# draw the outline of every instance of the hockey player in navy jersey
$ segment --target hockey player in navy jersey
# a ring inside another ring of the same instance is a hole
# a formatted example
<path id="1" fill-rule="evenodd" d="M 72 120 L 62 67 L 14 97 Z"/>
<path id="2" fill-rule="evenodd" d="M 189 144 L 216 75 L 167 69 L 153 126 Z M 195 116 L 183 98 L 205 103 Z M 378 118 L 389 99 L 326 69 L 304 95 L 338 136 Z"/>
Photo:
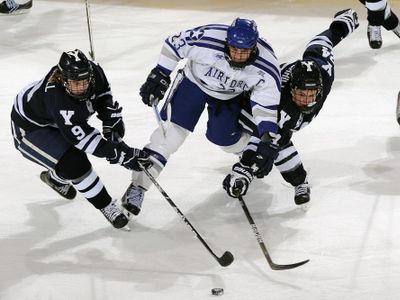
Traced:
<path id="1" fill-rule="evenodd" d="M 387 0 L 358 0 L 363 4 L 364 4 L 367 10 L 367 21 L 368 19 L 367 35 L 370 47 L 373 49 L 377 49 L 381 48 L 383 42 L 382 40 L 381 27 L 384 27 L 386 30 L 391 31 L 395 34 L 400 38 L 400 27 L 399 20 L 395 13 L 392 10 Z"/>
<path id="2" fill-rule="evenodd" d="M 329 28 L 313 38 L 308 44 L 301 60 L 281 65 L 282 85 L 281 98 L 278 110 L 278 122 L 279 126 L 278 133 L 273 141 L 277 151 L 277 156 L 274 162 L 275 167 L 279 170 L 285 181 L 291 184 L 295 190 L 294 202 L 298 205 L 302 205 L 310 201 L 310 187 L 307 180 L 307 175 L 297 150 L 291 140 L 293 133 L 300 130 L 309 124 L 319 113 L 331 89 L 334 79 L 334 69 L 333 48 L 344 38 L 354 31 L 358 26 L 358 20 L 356 12 L 350 8 L 336 14 Z M 252 136 L 239 162 L 233 165 L 231 173 L 226 176 L 223 182 L 223 187 L 227 192 L 229 196 L 245 195 L 254 176 L 261 178 L 267 175 L 272 170 L 272 165 L 260 171 L 255 162 L 257 154 L 256 150 L 263 141 L 257 131 L 256 120 L 252 114 L 250 107 L 251 99 L 244 102 L 248 104 L 243 111 L 240 119 L 243 127 L 252 132 Z"/>
<path id="3" fill-rule="evenodd" d="M 186 66 L 178 74 L 171 88 L 171 94 L 161 112 L 162 119 L 166 121 L 168 102 L 171 107 L 170 122 L 164 123 L 165 132 L 159 127 L 151 134 L 150 143 L 143 149 L 150 154 L 154 166 L 149 170 L 156 178 L 166 164 L 169 158 L 183 143 L 185 139 L 194 129 L 203 111 L 207 105 L 208 120 L 206 136 L 209 141 L 221 147 L 228 152 L 240 152 L 247 143 L 249 136 L 243 133 L 238 120 L 241 111 L 240 96 L 243 91 L 250 91 L 252 110 L 260 135 L 266 142 L 257 150 L 264 163 L 273 161 L 275 152 L 271 150 L 269 141 L 277 132 L 277 107 L 280 96 L 281 80 L 278 63 L 271 46 L 259 36 L 256 24 L 253 20 L 236 18 L 231 25 L 213 24 L 206 25 L 187 30 L 168 37 L 163 45 L 157 66 L 153 68 L 139 92 L 144 103 L 150 106 L 162 99 L 170 83 L 170 74 L 176 67 L 180 60 L 187 58 Z M 145 191 L 150 187 L 151 182 L 143 172 L 133 171 L 132 182 L 122 199 L 122 205 L 136 216 L 140 211 Z"/>
<path id="4" fill-rule="evenodd" d="M 130 170 L 139 168 L 139 161 L 146 167 L 152 165 L 147 154 L 140 150 L 128 146 L 123 142 L 114 142 L 116 136 L 123 137 L 125 130 L 121 112 L 122 108 L 113 99 L 109 84 L 102 68 L 97 64 L 87 59 L 81 51 L 77 50 L 62 53 L 58 65 L 54 66 L 43 79 L 29 84 L 16 96 L 11 115 L 12 123 L 12 132 L 16 148 L 21 152 L 24 157 L 48 169 L 40 174 L 41 180 L 62 196 L 68 199 L 73 199 L 76 195 L 76 189 L 95 207 L 100 210 L 110 223 L 117 228 L 123 228 L 129 221 L 112 199 L 87 158 L 88 154 L 107 159 L 111 164 L 119 164 Z M 88 120 L 95 112 L 102 122 L 104 138 L 99 131 L 88 124 Z"/>

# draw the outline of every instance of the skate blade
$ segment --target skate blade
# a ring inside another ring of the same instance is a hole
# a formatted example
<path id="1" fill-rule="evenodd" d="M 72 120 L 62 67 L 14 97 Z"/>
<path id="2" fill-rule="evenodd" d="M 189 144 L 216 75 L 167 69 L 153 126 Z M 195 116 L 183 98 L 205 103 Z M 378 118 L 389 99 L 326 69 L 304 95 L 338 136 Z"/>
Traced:
<path id="1" fill-rule="evenodd" d="M 131 230 L 131 229 L 129 225 L 129 222 L 128 224 L 121 228 L 119 229 L 123 231 L 130 232 Z"/>
<path id="2" fill-rule="evenodd" d="M 310 207 L 310 203 L 308 202 L 300 205 L 298 205 L 298 208 L 304 212 L 307 212 L 308 211 Z"/>

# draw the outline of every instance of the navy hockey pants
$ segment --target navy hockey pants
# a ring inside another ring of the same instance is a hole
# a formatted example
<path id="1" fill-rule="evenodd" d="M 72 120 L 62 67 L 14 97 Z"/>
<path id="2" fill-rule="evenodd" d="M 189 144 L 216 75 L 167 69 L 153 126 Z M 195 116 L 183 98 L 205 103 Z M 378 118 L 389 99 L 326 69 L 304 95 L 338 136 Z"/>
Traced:
<path id="1" fill-rule="evenodd" d="M 229 146 L 238 142 L 241 136 L 242 128 L 238 121 L 240 115 L 241 109 L 239 96 L 229 100 L 220 100 L 212 97 L 203 92 L 198 86 L 185 77 L 179 84 L 173 93 L 170 99 L 171 109 L 171 114 L 170 118 L 172 122 L 192 132 L 197 124 L 204 109 L 207 103 L 208 118 L 206 136 L 208 140 L 217 145 L 222 146 Z M 161 111 L 161 116 L 163 120 L 167 120 L 167 113 L 166 104 Z"/>

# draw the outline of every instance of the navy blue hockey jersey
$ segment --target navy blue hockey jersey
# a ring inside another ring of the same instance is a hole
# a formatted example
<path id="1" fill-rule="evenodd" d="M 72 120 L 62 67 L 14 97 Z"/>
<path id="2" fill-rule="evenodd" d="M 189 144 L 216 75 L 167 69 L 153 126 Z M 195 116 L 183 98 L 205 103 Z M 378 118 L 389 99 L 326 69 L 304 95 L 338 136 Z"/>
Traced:
<path id="1" fill-rule="evenodd" d="M 112 95 L 109 84 L 102 68 L 93 62 L 90 62 L 93 68 L 94 84 L 93 94 L 86 101 L 79 101 L 68 95 L 62 83 L 51 79 L 57 71 L 57 66 L 54 66 L 44 78 L 28 85 L 16 96 L 11 115 L 13 122 L 19 127 L 26 131 L 31 131 L 43 127 L 51 126 L 58 129 L 65 139 L 77 148 L 90 154 L 100 157 L 107 157 L 112 156 L 116 143 L 105 140 L 97 129 L 88 124 L 89 118 L 97 111 L 98 117 L 102 119 L 106 107 L 112 105 L 113 101 Z"/>

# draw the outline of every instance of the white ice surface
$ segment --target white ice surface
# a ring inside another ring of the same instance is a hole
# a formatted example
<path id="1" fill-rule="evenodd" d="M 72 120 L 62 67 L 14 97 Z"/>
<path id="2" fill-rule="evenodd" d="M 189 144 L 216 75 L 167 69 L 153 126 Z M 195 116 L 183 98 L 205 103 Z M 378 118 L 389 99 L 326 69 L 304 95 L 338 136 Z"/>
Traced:
<path id="1" fill-rule="evenodd" d="M 158 191 L 154 187 L 147 193 L 142 212 L 131 225 L 131 233 L 112 229 L 103 216 L 80 196 L 74 201 L 63 200 L 42 183 L 38 176 L 42 169 L 23 158 L 14 148 L 9 127 L 9 116 L 14 96 L 27 83 L 39 79 L 57 62 L 61 52 L 77 48 L 89 51 L 84 5 L 80 2 L 36 1 L 28 14 L 16 16 L 0 16 L 0 196 L 0 300 L 62 299 L 212 299 L 210 288 L 223 287 L 226 293 L 219 299 L 399 299 L 400 255 L 400 188 L 399 179 L 400 157 L 400 131 L 395 119 L 395 109 L 400 77 L 400 40 L 391 32 L 383 31 L 384 44 L 380 51 L 370 50 L 367 43 L 365 11 L 358 1 L 231 1 L 213 1 L 199 1 L 191 8 L 190 1 L 157 1 L 151 7 L 144 1 L 95 1 L 91 8 L 96 59 L 104 68 L 112 86 L 115 99 L 122 103 L 127 129 L 126 142 L 141 148 L 157 125 L 152 110 L 141 103 L 138 94 L 139 87 L 157 60 L 163 40 L 168 34 L 206 23 L 229 23 L 238 16 L 256 19 L 262 36 L 271 42 L 281 63 L 299 58 L 308 40 L 327 27 L 335 11 L 352 6 L 360 13 L 360 28 L 335 49 L 336 80 L 323 111 L 309 127 L 294 136 L 294 140 L 306 167 L 312 187 L 312 207 L 305 214 L 293 204 L 293 191 L 275 169 L 267 179 L 255 181 L 245 199 L 273 259 L 278 263 L 290 263 L 309 258 L 309 263 L 295 270 L 275 272 L 269 268 L 239 204 L 227 196 L 221 187 L 221 182 L 236 158 L 223 152 L 204 138 L 206 118 L 201 119 L 194 133 L 170 160 L 158 181 L 218 255 L 229 249 L 236 260 L 226 268 L 220 267 L 188 229 Z M 91 157 L 94 167 L 113 196 L 120 197 L 129 183 L 130 175 L 124 168 L 109 165 L 106 161 Z M 185 9 L 167 8 L 168 3 L 185 2 Z M 400 13 L 399 1 L 392 1 L 392 7 Z"/>

